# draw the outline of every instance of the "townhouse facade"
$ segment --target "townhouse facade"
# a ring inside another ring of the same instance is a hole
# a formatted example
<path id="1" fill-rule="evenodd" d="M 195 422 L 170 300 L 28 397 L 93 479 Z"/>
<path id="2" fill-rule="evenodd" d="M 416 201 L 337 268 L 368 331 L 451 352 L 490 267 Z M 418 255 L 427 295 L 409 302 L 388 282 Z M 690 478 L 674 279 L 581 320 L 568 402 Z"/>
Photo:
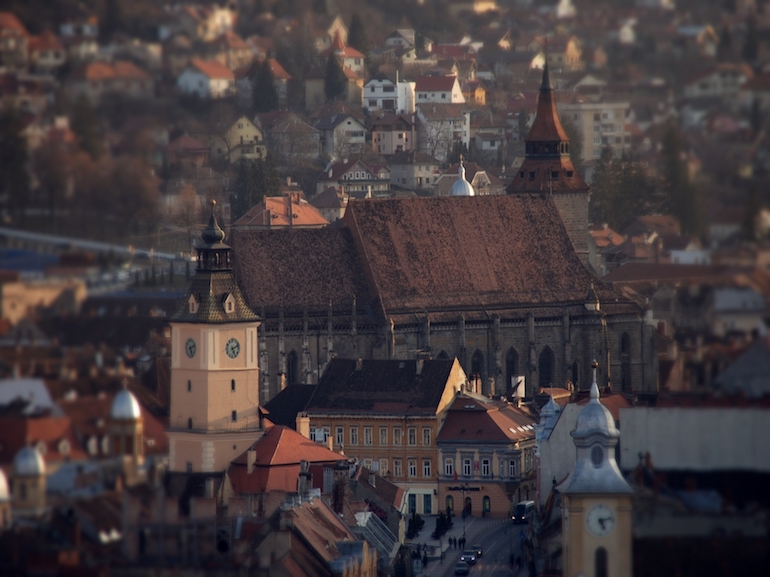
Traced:
<path id="1" fill-rule="evenodd" d="M 446 410 L 467 379 L 457 360 L 356 360 L 335 358 L 329 364 L 305 410 L 297 419 L 297 430 L 307 428 L 310 438 L 320 443 L 328 443 L 333 449 L 359 461 L 370 470 L 384 477 L 406 491 L 406 513 L 435 514 L 444 507 L 436 502 L 437 480 L 437 438 Z"/>
<path id="2" fill-rule="evenodd" d="M 417 126 L 414 117 L 401 114 L 387 114 L 373 120 L 371 125 L 372 141 L 372 151 L 378 154 L 389 155 L 412 150 L 417 147 Z"/>
<path id="3" fill-rule="evenodd" d="M 445 104 L 458 104 L 465 103 L 465 99 L 458 80 L 456 76 L 420 76 L 415 83 L 415 92 L 416 102 L 418 106 L 430 103 Z"/>
<path id="4" fill-rule="evenodd" d="M 382 73 L 372 78 L 365 84 L 363 94 L 363 107 L 371 112 L 380 111 L 398 114 L 413 114 L 415 107 L 415 82 L 399 80 L 397 75 L 395 82 Z"/>
<path id="5" fill-rule="evenodd" d="M 620 157 L 625 152 L 631 151 L 631 135 L 626 125 L 626 119 L 630 112 L 630 106 L 628 102 L 578 102 L 558 104 L 559 111 L 577 127 L 582 139 L 582 147 L 583 161 L 600 158 L 603 147 L 611 147 L 616 157 Z"/>

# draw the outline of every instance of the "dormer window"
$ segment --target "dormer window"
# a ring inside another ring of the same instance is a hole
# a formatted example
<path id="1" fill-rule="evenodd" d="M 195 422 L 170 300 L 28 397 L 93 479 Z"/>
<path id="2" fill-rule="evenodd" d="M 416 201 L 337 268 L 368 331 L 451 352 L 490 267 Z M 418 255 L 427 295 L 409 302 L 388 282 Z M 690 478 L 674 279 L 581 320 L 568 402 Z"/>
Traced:
<path id="1" fill-rule="evenodd" d="M 558 179 L 559 177 L 559 171 L 557 170 L 552 170 L 551 173 L 551 179 L 554 180 Z"/>
<path id="2" fill-rule="evenodd" d="M 235 297 L 231 294 L 227 294 L 227 295 L 224 301 L 224 309 L 227 314 L 233 313 L 235 310 Z"/>
<path id="3" fill-rule="evenodd" d="M 534 180 L 536 175 L 536 171 L 530 171 L 529 174 L 529 178 L 530 180 Z"/>
<path id="4" fill-rule="evenodd" d="M 573 176 L 573 171 L 566 171 L 566 177 L 568 178 L 572 178 Z"/>
<path id="5" fill-rule="evenodd" d="M 196 314 L 198 311 L 199 307 L 199 303 L 195 296 L 191 294 L 188 300 L 189 313 L 192 314 Z"/>
<path id="6" fill-rule="evenodd" d="M 59 443 L 57 448 L 59 453 L 64 456 L 68 456 L 70 453 L 70 449 L 71 449 L 69 441 L 66 439 L 61 439 Z"/>

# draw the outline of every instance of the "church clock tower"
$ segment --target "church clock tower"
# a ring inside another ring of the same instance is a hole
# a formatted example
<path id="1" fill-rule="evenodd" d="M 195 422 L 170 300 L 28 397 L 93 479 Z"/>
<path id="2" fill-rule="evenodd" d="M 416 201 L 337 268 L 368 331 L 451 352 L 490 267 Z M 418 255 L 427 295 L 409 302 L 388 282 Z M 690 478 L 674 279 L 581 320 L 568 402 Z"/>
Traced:
<path id="1" fill-rule="evenodd" d="M 632 489 L 622 476 L 616 463 L 614 454 L 620 433 L 615 426 L 611 412 L 601 403 L 596 378 L 596 368 L 598 364 L 593 362 L 593 382 L 590 392 L 590 401 L 579 413 L 575 430 L 571 433 L 576 447 L 577 460 L 572 473 L 556 488 L 562 495 L 563 563 L 565 577 L 630 577 L 632 573 Z"/>
<path id="2" fill-rule="evenodd" d="M 257 330 L 259 318 L 248 306 L 232 275 L 232 249 L 224 242 L 225 234 L 216 221 L 212 203 L 212 215 L 197 250 L 197 268 L 186 298 L 170 320 L 172 345 L 171 376 L 171 403 L 168 435 L 170 443 L 169 470 L 177 472 L 206 472 L 221 471 L 263 433 L 259 402 L 259 380 Z"/>
<path id="3" fill-rule="evenodd" d="M 554 89 L 551 83 L 548 62 L 544 65 L 542 81 L 539 93 L 535 119 L 525 139 L 525 158 L 521 166 L 506 190 L 507 194 L 547 194 L 552 196 L 576 253 L 584 264 L 588 264 L 588 216 L 589 186 L 575 169 L 570 157 L 570 140 L 558 116 Z"/>

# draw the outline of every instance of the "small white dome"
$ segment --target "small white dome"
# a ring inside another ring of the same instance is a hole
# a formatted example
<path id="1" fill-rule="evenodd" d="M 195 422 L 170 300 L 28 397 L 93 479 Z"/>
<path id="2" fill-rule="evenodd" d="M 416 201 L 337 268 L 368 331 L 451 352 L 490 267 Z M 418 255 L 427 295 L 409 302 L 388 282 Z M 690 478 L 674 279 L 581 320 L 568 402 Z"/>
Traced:
<path id="1" fill-rule="evenodd" d="M 139 404 L 131 392 L 126 389 L 122 389 L 116 396 L 113 402 L 110 415 L 112 419 L 133 420 L 141 418 L 141 413 Z"/>
<path id="2" fill-rule="evenodd" d="M 31 447 L 25 447 L 18 452 L 13 461 L 13 471 L 15 476 L 41 476 L 45 474 L 45 464 L 41 456 L 38 451 Z"/>
<path id="3" fill-rule="evenodd" d="M 1 469 L 0 472 L 0 502 L 7 502 L 10 498 L 7 480 L 5 475 Z"/>
<path id="4" fill-rule="evenodd" d="M 473 186 L 466 180 L 465 173 L 465 169 L 461 160 L 459 167 L 458 174 L 458 178 L 452 186 L 450 192 L 450 196 L 474 196 L 475 192 Z"/>

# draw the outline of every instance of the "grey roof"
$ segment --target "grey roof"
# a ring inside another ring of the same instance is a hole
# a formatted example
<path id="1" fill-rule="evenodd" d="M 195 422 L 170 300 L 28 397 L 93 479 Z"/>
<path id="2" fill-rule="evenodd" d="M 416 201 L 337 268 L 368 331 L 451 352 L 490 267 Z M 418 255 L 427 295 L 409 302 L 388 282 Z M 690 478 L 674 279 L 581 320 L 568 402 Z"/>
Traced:
<path id="1" fill-rule="evenodd" d="M 392 156 L 389 161 L 388 165 L 403 165 L 430 164 L 439 165 L 442 163 L 434 157 L 425 153 L 413 150 L 406 151 L 403 151 Z"/>
<path id="2" fill-rule="evenodd" d="M 285 389 L 281 391 L 268 402 L 264 407 L 269 413 L 267 417 L 270 421 L 277 425 L 282 425 L 296 430 L 296 418 L 298 413 L 304 410 L 316 387 L 315 385 L 295 384 L 289 384 Z"/>
<path id="3" fill-rule="evenodd" d="M 435 413 L 448 383 L 455 360 L 433 359 L 423 361 L 421 373 L 417 375 L 417 360 L 360 360 L 334 358 L 324 372 L 313 396 L 308 403 L 306 412 L 369 412 L 411 414 Z"/>
<path id="4" fill-rule="evenodd" d="M 191 283 L 190 288 L 180 305 L 177 311 L 169 320 L 177 322 L 200 323 L 223 323 L 256 321 L 260 318 L 250 309 L 236 283 L 231 271 L 197 271 Z M 225 301 L 230 294 L 235 300 L 235 309 L 228 314 L 225 310 Z M 190 312 L 189 301 L 190 295 L 194 295 L 199 304 L 196 312 Z"/>
<path id="5" fill-rule="evenodd" d="M 740 391 L 748 397 L 755 398 L 770 393 L 770 349 L 765 339 L 759 339 L 739 357 L 712 382 L 714 387 L 728 394 L 734 394 Z"/>

